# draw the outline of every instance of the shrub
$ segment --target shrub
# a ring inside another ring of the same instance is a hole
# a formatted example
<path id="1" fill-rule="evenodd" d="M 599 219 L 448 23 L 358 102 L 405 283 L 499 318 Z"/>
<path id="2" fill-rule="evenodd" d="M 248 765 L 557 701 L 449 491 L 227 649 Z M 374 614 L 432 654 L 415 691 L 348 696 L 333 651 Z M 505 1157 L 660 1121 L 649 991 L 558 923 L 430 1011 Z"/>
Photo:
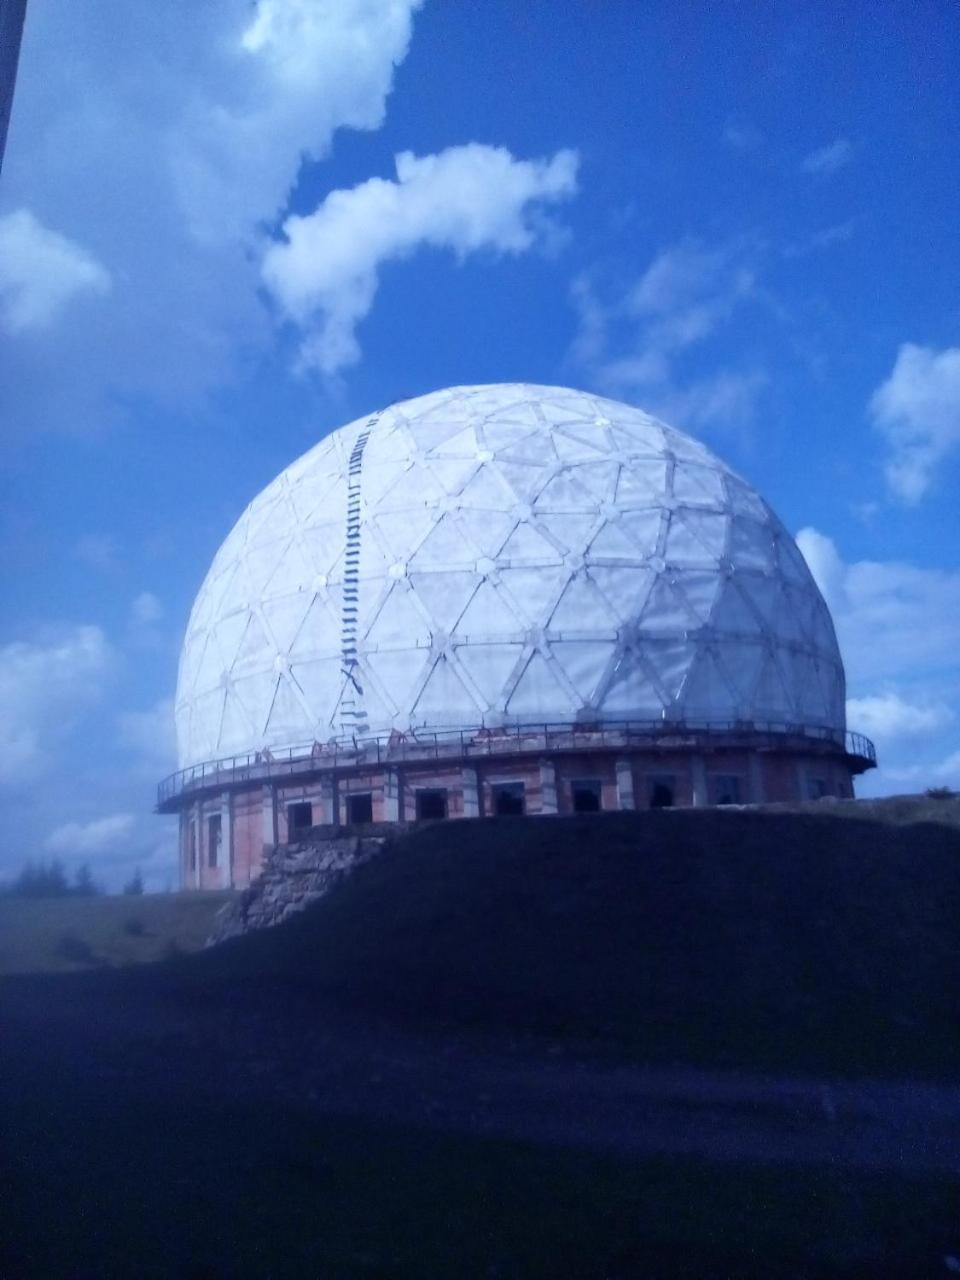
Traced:
<path id="1" fill-rule="evenodd" d="M 947 786 L 936 786 L 928 788 L 925 793 L 928 798 L 939 800 L 953 798 L 959 794 Z"/>
<path id="2" fill-rule="evenodd" d="M 94 964 L 97 959 L 90 946 L 86 941 L 72 934 L 63 934 L 56 945 L 55 952 L 61 958 L 78 964 Z"/>

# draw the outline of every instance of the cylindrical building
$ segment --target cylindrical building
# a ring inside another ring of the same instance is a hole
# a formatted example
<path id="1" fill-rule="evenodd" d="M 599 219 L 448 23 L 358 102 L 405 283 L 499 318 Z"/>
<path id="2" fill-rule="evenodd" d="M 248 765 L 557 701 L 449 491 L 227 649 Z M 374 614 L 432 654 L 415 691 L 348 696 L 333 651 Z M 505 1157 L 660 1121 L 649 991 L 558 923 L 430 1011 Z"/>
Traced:
<path id="1" fill-rule="evenodd" d="M 263 849 L 311 826 L 433 818 L 752 802 L 852 795 L 852 777 L 875 764 L 872 743 L 846 732 L 843 668 L 829 612 L 792 537 L 763 500 L 701 444 L 633 407 L 569 389 L 508 384 L 448 389 L 392 406 L 339 429 L 290 466 L 251 503 L 221 547 L 194 603 L 181 658 L 176 703 L 180 771 L 160 785 L 159 810 L 180 813 L 182 883 L 186 888 L 247 884 L 258 872 Z"/>

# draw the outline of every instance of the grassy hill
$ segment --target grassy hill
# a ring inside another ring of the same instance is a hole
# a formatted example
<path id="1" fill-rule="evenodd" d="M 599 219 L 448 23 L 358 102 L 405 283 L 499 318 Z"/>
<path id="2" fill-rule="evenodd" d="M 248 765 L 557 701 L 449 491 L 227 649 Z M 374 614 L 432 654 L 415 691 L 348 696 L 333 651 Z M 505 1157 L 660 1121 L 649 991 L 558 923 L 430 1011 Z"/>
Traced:
<path id="1" fill-rule="evenodd" d="M 949 821 L 865 820 L 847 807 L 840 813 L 680 812 L 437 824 L 410 834 L 308 911 L 281 927 L 159 963 L 0 979 L 0 1020 L 8 1050 L 0 1058 L 0 1275 L 217 1278 L 285 1276 L 582 1280 L 730 1277 L 778 1280 L 944 1275 L 960 1252 L 955 1171 L 960 1118 L 959 962 L 960 836 L 949 807 L 935 810 Z M 116 901 L 119 921 L 151 901 Z M 184 910 L 211 911 L 214 903 L 183 897 Z"/>
<path id="2" fill-rule="evenodd" d="M 206 985 L 279 985 L 314 999 L 401 1020 L 502 1030 L 608 1044 L 634 1058 L 848 1072 L 952 1074 L 960 1063 L 960 989 L 960 829 L 947 824 L 868 821 L 833 815 L 712 810 L 451 822 L 413 832 L 307 912 L 280 928 L 238 939 L 190 960 L 183 972 Z"/>
<path id="3" fill-rule="evenodd" d="M 105 896 L 34 899 L 8 895 L 0 896 L 0 974 L 69 972 L 93 966 L 113 966 L 154 961 L 201 948 L 210 933 L 214 916 L 230 895 L 220 893 Z"/>

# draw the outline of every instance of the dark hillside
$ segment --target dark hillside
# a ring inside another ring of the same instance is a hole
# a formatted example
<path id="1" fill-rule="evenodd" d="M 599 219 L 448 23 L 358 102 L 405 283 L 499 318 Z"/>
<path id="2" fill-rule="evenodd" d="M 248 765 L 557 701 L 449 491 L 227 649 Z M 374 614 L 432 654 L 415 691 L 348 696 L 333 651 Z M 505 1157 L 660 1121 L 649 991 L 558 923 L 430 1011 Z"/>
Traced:
<path id="1" fill-rule="evenodd" d="M 679 1276 L 812 1280 L 942 1276 L 960 1253 L 956 1208 L 960 1139 L 957 927 L 960 835 L 946 824 L 861 821 L 845 815 L 705 811 L 439 824 L 409 835 L 293 922 L 161 964 L 0 978 L 0 1276 L 234 1279 L 295 1276 L 420 1280 L 425 1276 L 672 1280 Z"/>
<path id="2" fill-rule="evenodd" d="M 729 811 L 671 812 L 560 819 L 510 819 L 442 824 L 411 834 L 294 922 L 226 944 L 184 963 L 205 987 L 236 983 L 250 997 L 256 984 L 281 981 L 287 991 L 396 1019 L 604 1042 L 641 1059 L 837 1072 L 952 1075 L 960 1062 L 958 924 L 960 917 L 960 830 L 936 823 L 900 825 L 823 815 Z"/>

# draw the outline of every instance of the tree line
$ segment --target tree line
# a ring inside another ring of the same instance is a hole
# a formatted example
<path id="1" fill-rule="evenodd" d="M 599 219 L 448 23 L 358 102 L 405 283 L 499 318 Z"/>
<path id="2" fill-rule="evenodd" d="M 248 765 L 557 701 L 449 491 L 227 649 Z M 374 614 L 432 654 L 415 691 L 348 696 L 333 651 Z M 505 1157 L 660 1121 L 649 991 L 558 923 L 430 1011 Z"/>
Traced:
<path id="1" fill-rule="evenodd" d="M 71 880 L 59 859 L 28 861 L 13 881 L 0 887 L 0 893 L 9 896 L 32 898 L 90 897 L 105 894 L 104 888 L 96 882 L 87 863 L 77 868 Z M 144 891 L 143 878 L 138 868 L 133 877 L 123 886 L 124 895 L 141 895 Z"/>

